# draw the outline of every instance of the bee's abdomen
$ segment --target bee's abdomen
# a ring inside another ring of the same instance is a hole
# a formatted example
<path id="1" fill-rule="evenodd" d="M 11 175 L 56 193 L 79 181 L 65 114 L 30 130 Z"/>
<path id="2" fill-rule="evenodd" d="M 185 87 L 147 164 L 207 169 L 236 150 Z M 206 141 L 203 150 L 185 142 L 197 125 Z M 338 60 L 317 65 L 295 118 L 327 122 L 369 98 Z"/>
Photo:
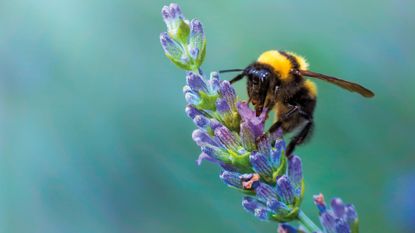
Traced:
<path id="1" fill-rule="evenodd" d="M 305 87 L 302 87 L 290 98 L 286 101 L 281 101 L 277 102 L 274 109 L 276 113 L 277 119 L 282 121 L 281 127 L 285 133 L 290 132 L 299 126 L 304 122 L 308 120 L 312 120 L 314 111 L 316 104 L 316 97 L 310 90 Z M 290 117 L 285 117 L 286 113 L 290 111 L 294 106 L 298 107 L 300 109 L 296 112 L 291 114 Z"/>

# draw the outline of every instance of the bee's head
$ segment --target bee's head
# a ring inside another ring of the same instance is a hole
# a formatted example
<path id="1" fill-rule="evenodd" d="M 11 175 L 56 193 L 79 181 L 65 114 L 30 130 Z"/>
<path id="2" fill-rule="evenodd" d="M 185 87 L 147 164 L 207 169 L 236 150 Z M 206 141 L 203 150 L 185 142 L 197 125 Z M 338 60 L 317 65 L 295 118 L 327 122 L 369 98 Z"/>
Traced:
<path id="1" fill-rule="evenodd" d="M 275 76 L 269 67 L 262 65 L 263 64 L 254 63 L 246 68 L 244 72 L 248 78 L 247 83 L 247 88 L 249 99 L 255 107 L 257 116 L 261 113 L 264 107 L 271 107 L 266 103 L 268 92 L 269 94 L 269 88 L 274 88 L 274 83 L 277 79 L 273 76 Z"/>
<path id="2" fill-rule="evenodd" d="M 220 71 L 221 73 L 228 72 L 239 71 L 243 71 L 229 82 L 233 83 L 247 76 L 247 88 L 249 100 L 255 107 L 257 116 L 260 115 L 264 107 L 272 107 L 270 106 L 266 106 L 270 103 L 266 103 L 268 93 L 270 88 L 275 88 L 275 86 L 279 86 L 279 80 L 276 76 L 276 74 L 272 72 L 272 68 L 267 65 L 256 62 L 243 69 L 244 70 L 238 69 Z"/>

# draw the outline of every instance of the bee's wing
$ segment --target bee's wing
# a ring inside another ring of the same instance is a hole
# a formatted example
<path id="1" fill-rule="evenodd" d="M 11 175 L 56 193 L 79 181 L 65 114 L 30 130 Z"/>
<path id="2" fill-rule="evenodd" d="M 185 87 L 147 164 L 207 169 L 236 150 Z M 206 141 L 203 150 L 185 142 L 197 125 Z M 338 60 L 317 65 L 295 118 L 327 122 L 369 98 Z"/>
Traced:
<path id="1" fill-rule="evenodd" d="M 336 85 L 352 92 L 356 92 L 360 94 L 365 97 L 373 97 L 374 93 L 373 92 L 358 84 L 347 81 L 333 77 L 310 71 L 301 70 L 299 71 L 301 75 L 315 78 L 327 81 Z"/>

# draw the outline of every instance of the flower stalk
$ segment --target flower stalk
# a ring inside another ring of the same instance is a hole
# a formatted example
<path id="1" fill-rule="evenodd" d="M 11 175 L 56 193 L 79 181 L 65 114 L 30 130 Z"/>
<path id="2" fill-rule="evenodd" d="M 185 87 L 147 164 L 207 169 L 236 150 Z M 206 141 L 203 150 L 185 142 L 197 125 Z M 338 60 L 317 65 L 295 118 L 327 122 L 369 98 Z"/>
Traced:
<path id="1" fill-rule="evenodd" d="M 321 231 L 317 225 L 303 212 L 301 210 L 298 215 L 298 220 L 308 231 L 309 232 L 321 232 Z"/>
<path id="2" fill-rule="evenodd" d="M 279 223 L 278 233 L 307 232 L 322 232 L 317 225 L 310 220 L 301 209 L 304 193 L 304 183 L 301 158 L 296 155 L 286 158 L 285 153 L 286 148 L 281 129 L 270 135 L 264 136 L 264 127 L 267 109 L 257 116 L 256 112 L 249 107 L 247 103 L 239 99 L 235 90 L 227 80 L 221 80 L 217 72 L 211 72 L 209 78 L 205 78 L 201 69 L 206 53 L 206 36 L 201 22 L 197 19 L 187 20 L 177 4 L 171 4 L 162 8 L 162 15 L 167 27 L 167 31 L 160 34 L 160 41 L 164 52 L 168 59 L 179 67 L 186 71 L 186 84 L 182 90 L 187 104 L 185 111 L 188 117 L 193 121 L 197 128 L 192 132 L 192 138 L 201 149 L 201 153 L 196 161 L 199 166 L 204 161 L 212 162 L 221 168 L 220 179 L 228 186 L 246 195 L 242 200 L 242 207 L 262 221 L 275 221 Z M 353 206 L 343 204 L 340 199 L 333 199 L 330 209 L 326 207 L 322 194 L 314 197 L 315 203 L 319 210 L 321 223 L 325 233 L 357 233 L 358 219 Z M 294 221 L 300 222 L 298 228 L 285 223 Z"/>

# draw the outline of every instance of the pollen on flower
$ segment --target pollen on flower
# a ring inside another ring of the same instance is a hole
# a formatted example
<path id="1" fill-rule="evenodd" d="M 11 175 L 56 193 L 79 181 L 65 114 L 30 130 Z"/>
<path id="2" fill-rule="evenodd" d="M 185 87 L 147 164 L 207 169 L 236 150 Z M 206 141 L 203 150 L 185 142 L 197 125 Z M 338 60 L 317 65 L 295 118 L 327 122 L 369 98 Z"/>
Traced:
<path id="1" fill-rule="evenodd" d="M 322 193 L 319 194 L 314 196 L 315 203 L 318 205 L 325 205 L 325 202 L 324 197 Z"/>
<path id="2" fill-rule="evenodd" d="M 242 182 L 243 187 L 248 190 L 252 189 L 253 185 L 255 182 L 260 180 L 260 176 L 259 175 L 255 173 L 256 174 L 253 174 L 251 178 L 248 180 Z"/>

